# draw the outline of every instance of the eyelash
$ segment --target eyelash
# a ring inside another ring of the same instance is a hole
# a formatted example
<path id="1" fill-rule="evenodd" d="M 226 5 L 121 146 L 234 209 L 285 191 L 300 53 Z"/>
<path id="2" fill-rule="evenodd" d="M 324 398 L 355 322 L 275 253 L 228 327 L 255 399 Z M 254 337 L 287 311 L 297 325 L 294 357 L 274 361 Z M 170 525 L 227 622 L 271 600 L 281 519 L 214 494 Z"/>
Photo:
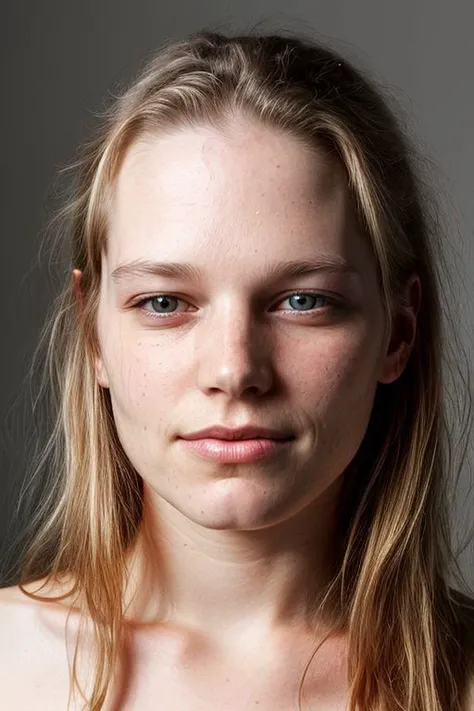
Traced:
<path id="1" fill-rule="evenodd" d="M 148 311 L 143 308 L 144 305 L 152 300 L 161 296 L 171 297 L 179 301 L 185 301 L 179 297 L 169 293 L 159 293 L 139 300 L 132 305 L 132 308 L 137 308 L 151 318 L 166 319 L 177 316 L 180 314 L 187 313 L 186 311 L 179 311 L 171 313 L 161 313 Z M 328 296 L 316 292 L 304 291 L 299 291 L 295 292 L 292 292 L 282 299 L 284 301 L 288 299 L 292 296 L 310 296 L 325 300 L 330 307 L 334 309 L 341 309 L 342 305 L 337 301 Z M 314 308 L 307 311 L 299 311 L 295 310 L 290 312 L 296 314 L 307 314 L 314 315 L 319 309 Z"/>

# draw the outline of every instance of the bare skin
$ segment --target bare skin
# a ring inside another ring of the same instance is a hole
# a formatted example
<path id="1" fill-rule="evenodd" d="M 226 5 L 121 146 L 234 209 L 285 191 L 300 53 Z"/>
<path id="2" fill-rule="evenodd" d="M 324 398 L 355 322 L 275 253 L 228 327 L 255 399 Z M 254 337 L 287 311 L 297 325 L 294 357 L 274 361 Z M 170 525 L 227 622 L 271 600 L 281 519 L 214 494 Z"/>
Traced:
<path id="1" fill-rule="evenodd" d="M 103 258 L 103 278 L 98 317 L 100 356 L 96 361 L 97 383 L 110 390 L 116 424 L 124 449 L 144 481 L 145 505 L 142 531 L 129 560 L 131 583 L 126 593 L 130 652 L 123 671 L 129 682 L 123 696 L 110 700 L 106 711 L 155 711 L 158 702 L 163 711 L 243 710 L 297 711 L 300 678 L 315 646 L 331 628 L 329 618 L 315 615 L 310 603 L 326 584 L 337 522 L 335 512 L 344 471 L 358 449 L 368 423 L 377 383 L 391 383 L 402 374 L 413 345 L 421 287 L 416 276 L 406 284 L 407 306 L 401 308 L 392 333 L 387 333 L 376 277 L 376 264 L 352 217 L 343 169 L 322 153 L 311 152 L 290 137 L 239 119 L 225 135 L 206 127 L 150 138 L 132 147 L 121 169 L 111 210 L 109 251 Z M 66 604 L 33 603 L 14 588 L 0 592 L 0 623 L 7 644 L 0 642 L 0 668 L 7 670 L 6 707 L 53 711 L 66 709 L 67 669 L 63 643 Z M 268 461 L 231 465 L 203 460 L 184 449 L 177 435 L 214 424 L 239 425 L 247 423 L 289 428 L 295 437 L 288 452 Z M 304 687 L 305 711 L 343 711 L 347 705 L 346 640 L 341 633 L 326 639 L 316 654 Z M 203 271 L 199 282 L 140 273 L 114 279 L 117 268 L 139 259 L 190 262 Z M 349 263 L 354 271 L 320 271 L 275 282 L 269 269 L 280 261 L 329 258 Z M 173 317 L 159 319 L 152 297 L 172 294 Z M 307 291 L 308 314 L 289 303 L 291 294 Z M 335 299 L 339 306 L 313 304 L 311 293 Z M 29 683 L 20 682 L 27 668 Z M 149 300 L 137 307 L 138 298 Z"/>
<path id="2" fill-rule="evenodd" d="M 172 624 L 147 627 L 143 625 L 129 625 L 130 643 L 118 685 L 106 701 L 104 711 L 155 711 L 158 707 L 164 711 L 206 711 L 217 708 L 232 711 L 255 708 L 264 711 L 297 709 L 298 688 L 301 675 L 315 645 L 313 636 L 282 629 L 265 647 L 246 649 L 244 655 L 239 648 L 223 651 L 212 638 L 199 631 L 185 630 Z M 0 589 L 0 662 L 2 670 L 2 704 L 17 711 L 66 711 L 68 692 L 68 674 L 64 637 L 67 609 L 63 603 L 36 603 L 28 599 L 16 588 Z M 304 708 L 325 711 L 344 711 L 347 702 L 346 655 L 344 636 L 336 635 L 326 641 L 317 654 L 317 664 L 312 665 L 304 684 Z M 72 658 L 78 614 L 73 612 L 68 625 L 69 653 Z M 81 705 L 71 705 L 71 711 L 79 711 Z"/>

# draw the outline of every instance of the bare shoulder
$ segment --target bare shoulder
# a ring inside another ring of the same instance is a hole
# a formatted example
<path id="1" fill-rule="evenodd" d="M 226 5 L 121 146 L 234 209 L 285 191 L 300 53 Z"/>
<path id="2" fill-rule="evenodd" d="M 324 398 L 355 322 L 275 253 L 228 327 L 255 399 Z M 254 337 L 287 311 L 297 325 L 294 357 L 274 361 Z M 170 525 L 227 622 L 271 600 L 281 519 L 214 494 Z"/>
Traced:
<path id="1" fill-rule="evenodd" d="M 0 588 L 0 626 L 2 633 L 0 640 L 0 657 L 8 650 L 12 651 L 11 646 L 18 639 L 23 646 L 25 639 L 31 640 L 39 626 L 38 622 L 42 611 L 47 603 L 32 599 L 18 585 Z M 42 581 L 37 581 L 23 586 L 26 591 L 33 593 L 39 588 Z"/>
<path id="2" fill-rule="evenodd" d="M 64 588 L 52 585 L 41 587 L 45 581 L 42 579 L 22 585 L 23 590 L 17 585 L 9 587 L 0 588 L 0 628 L 3 632 L 0 636 L 0 667 L 4 669 L 9 667 L 9 663 L 21 658 L 26 661 L 25 655 L 37 655 L 39 650 L 47 651 L 52 653 L 59 642 L 64 640 L 64 635 L 67 613 L 71 609 L 67 604 L 67 599 L 58 602 L 54 598 L 64 592 Z M 45 600 L 35 599 L 25 593 L 38 594 Z"/>
<path id="3" fill-rule="evenodd" d="M 0 588 L 0 628 L 3 632 L 0 636 L 0 668 L 2 668 L 2 684 L 1 693 L 2 699 L 11 702 L 7 705 L 13 709 L 19 700 L 18 691 L 21 687 L 21 669 L 28 669 L 33 685 L 37 675 L 36 668 L 41 643 L 37 622 L 35 618 L 36 608 L 34 601 L 27 597 L 18 586 Z M 30 680 L 25 680 L 26 684 Z"/>
<path id="4" fill-rule="evenodd" d="M 2 631 L 9 627 L 10 625 L 18 623 L 27 616 L 34 602 L 32 599 L 25 595 L 18 585 L 0 588 L 0 618 Z"/>
<path id="5" fill-rule="evenodd" d="M 22 614 L 27 614 L 32 608 L 36 608 L 42 601 L 34 599 L 24 592 L 25 591 L 32 594 L 37 593 L 41 596 L 52 597 L 57 593 L 55 588 L 50 585 L 47 589 L 44 586 L 46 581 L 44 578 L 22 585 L 23 590 L 17 585 L 0 588 L 0 616 L 6 619 L 12 615 Z"/>
<path id="6" fill-rule="evenodd" d="M 65 576 L 61 581 L 52 581 L 45 577 L 37 579 L 31 582 L 23 583 L 21 587 L 18 585 L 0 588 L 0 611 L 7 609 L 12 605 L 36 605 L 44 603 L 49 605 L 54 604 L 59 604 L 63 607 L 74 605 L 74 599 L 72 593 L 72 578 Z"/>
<path id="7" fill-rule="evenodd" d="M 2 632 L 8 629 L 20 632 L 23 625 L 26 633 L 32 633 L 32 627 L 40 629 L 48 618 L 64 618 L 67 612 L 76 610 L 70 584 L 65 581 L 53 583 L 43 577 L 32 582 L 8 587 L 0 588 L 0 619 Z"/>
<path id="8" fill-rule="evenodd" d="M 2 670 L 0 686 L 0 697 L 2 701 L 2 708 L 12 708 L 24 710 L 34 708 L 38 710 L 65 708 L 68 690 L 68 667 L 64 644 L 65 608 L 53 603 L 37 601 L 30 598 L 17 586 L 0 588 L 0 666 Z M 38 581 L 23 587 L 29 592 L 35 592 L 39 586 Z"/>

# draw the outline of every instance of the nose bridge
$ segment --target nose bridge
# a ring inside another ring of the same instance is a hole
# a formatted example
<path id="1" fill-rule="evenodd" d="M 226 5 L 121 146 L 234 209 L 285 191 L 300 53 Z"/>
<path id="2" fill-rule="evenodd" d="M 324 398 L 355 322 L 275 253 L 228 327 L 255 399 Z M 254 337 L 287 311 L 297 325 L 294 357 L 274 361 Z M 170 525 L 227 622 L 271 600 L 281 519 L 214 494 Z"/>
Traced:
<path id="1" fill-rule="evenodd" d="M 199 335 L 197 349 L 199 354 L 199 378 L 201 388 L 205 390 L 219 389 L 237 397 L 246 389 L 264 391 L 270 387 L 270 340 L 263 324 L 257 322 L 250 306 L 237 299 L 231 303 L 228 301 L 223 308 L 217 309 Z"/>

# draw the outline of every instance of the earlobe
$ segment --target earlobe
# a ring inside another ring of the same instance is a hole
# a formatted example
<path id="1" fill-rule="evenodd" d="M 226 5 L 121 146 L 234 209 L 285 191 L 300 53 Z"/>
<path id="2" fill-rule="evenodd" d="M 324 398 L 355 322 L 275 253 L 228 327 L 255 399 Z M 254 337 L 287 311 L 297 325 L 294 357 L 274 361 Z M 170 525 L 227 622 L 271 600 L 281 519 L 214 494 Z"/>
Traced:
<path id="1" fill-rule="evenodd" d="M 95 361 L 95 371 L 97 383 L 104 388 L 108 388 L 109 384 L 108 379 L 103 361 L 99 356 L 96 356 Z"/>
<path id="2" fill-rule="evenodd" d="M 386 356 L 378 382 L 385 384 L 391 383 L 398 379 L 404 371 L 412 351 L 412 346 L 404 343 L 395 351 Z"/>

